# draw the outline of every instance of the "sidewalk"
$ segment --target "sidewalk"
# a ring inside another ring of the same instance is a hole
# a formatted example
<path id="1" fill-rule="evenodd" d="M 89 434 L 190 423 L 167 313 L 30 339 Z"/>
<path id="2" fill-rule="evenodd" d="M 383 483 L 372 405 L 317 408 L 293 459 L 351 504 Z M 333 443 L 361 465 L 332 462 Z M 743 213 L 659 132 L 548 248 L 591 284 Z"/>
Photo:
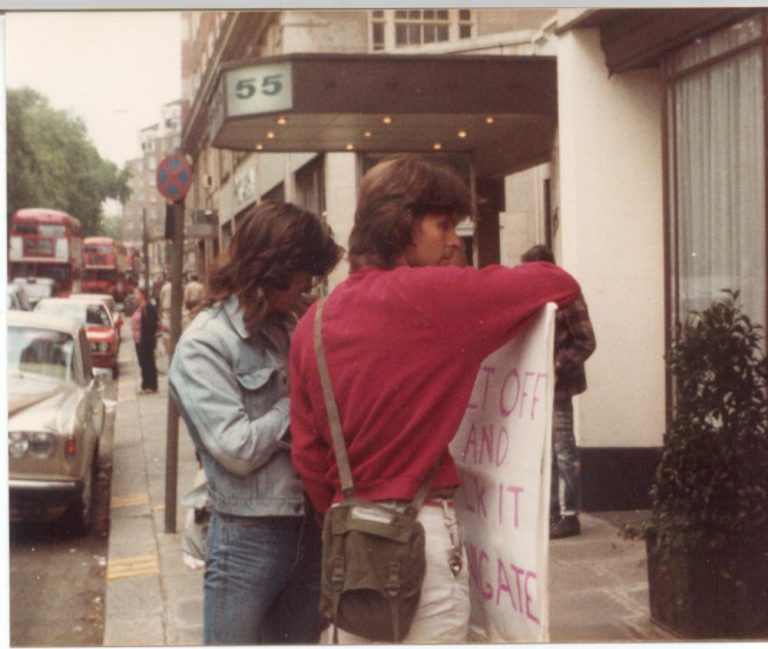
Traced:
<path id="1" fill-rule="evenodd" d="M 111 515 L 106 592 L 104 646 L 200 645 L 202 637 L 202 571 L 189 571 L 182 562 L 179 537 L 186 511 L 177 504 L 177 533 L 165 533 L 165 469 L 167 406 L 167 378 L 161 373 L 158 394 L 137 396 L 140 381 L 132 345 L 123 345 L 114 439 Z M 619 524 L 638 516 L 632 513 L 582 514 L 582 536 L 552 542 L 550 553 L 550 637 L 552 642 L 607 642 L 670 641 L 676 639 L 649 621 L 644 543 L 623 540 L 616 535 Z M 197 468 L 193 447 L 181 421 L 179 436 L 178 499 L 191 488 Z"/>

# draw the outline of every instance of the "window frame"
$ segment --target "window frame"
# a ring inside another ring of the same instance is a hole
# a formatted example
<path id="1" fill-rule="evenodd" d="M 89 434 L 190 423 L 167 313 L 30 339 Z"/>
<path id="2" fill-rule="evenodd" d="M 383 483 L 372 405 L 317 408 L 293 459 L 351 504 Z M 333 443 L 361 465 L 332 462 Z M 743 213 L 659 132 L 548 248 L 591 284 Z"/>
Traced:
<path id="1" fill-rule="evenodd" d="M 674 114 L 675 84 L 682 79 L 714 67 L 723 62 L 734 58 L 753 48 L 761 48 L 763 93 L 768 95 L 768 11 L 762 10 L 721 25 L 699 38 L 706 39 L 723 30 L 748 20 L 755 19 L 761 23 L 762 34 L 752 39 L 677 71 L 670 70 L 669 58 L 692 44 L 694 40 L 665 53 L 661 60 L 661 77 L 663 85 L 662 116 L 664 230 L 665 286 L 665 350 L 673 343 L 676 326 L 685 317 L 680 308 L 680 224 L 676 203 L 679 196 L 677 166 L 677 153 L 675 149 L 677 123 Z M 763 144 L 765 176 L 765 203 L 763 207 L 763 214 L 766 221 L 765 252 L 768 260 L 768 96 L 763 100 Z M 666 391 L 667 417 L 669 421 L 674 397 L 674 388 L 670 372 L 667 370 Z M 768 326 L 768 299 L 759 325 Z M 768 291 L 768 263 L 765 264 L 764 272 L 764 285 Z M 768 340 L 764 340 L 764 345 L 768 345 Z"/>
<path id="2" fill-rule="evenodd" d="M 460 9 L 414 8 L 412 9 L 377 9 L 368 11 L 368 48 L 370 52 L 390 52 L 410 48 L 428 47 L 444 43 L 457 42 L 461 40 L 470 40 L 476 36 L 477 22 L 477 15 L 474 9 Z M 409 42 L 405 44 L 398 44 L 396 35 L 398 23 L 410 32 L 414 28 L 418 27 L 419 35 L 419 42 Z M 437 29 L 443 27 L 447 28 L 447 38 L 434 40 L 429 42 L 424 42 L 424 28 L 432 25 Z M 381 26 L 383 33 L 381 42 L 374 39 L 375 26 Z M 448 15 L 445 19 L 435 16 L 426 17 L 427 12 L 433 13 L 444 12 Z M 462 36 L 462 28 L 469 28 L 469 35 Z M 407 16 L 397 16 L 404 12 Z M 469 12 L 468 16 L 464 18 L 465 12 Z"/>

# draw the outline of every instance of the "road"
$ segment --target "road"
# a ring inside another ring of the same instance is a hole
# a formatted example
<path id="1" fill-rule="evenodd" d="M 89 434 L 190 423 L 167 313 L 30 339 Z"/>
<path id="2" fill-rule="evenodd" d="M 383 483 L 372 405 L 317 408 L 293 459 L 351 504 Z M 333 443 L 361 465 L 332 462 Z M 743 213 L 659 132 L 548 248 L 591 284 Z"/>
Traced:
<path id="1" fill-rule="evenodd" d="M 89 536 L 79 537 L 71 535 L 55 522 L 44 524 L 11 524 L 9 549 L 10 567 L 10 641 L 12 646 L 44 646 L 57 645 L 80 646 L 101 646 L 104 632 L 104 600 L 109 524 L 109 510 L 114 422 L 114 413 L 107 417 L 100 450 L 98 487 L 96 491 L 96 524 Z M 105 393 L 106 398 L 115 400 L 117 388 L 114 382 Z"/>

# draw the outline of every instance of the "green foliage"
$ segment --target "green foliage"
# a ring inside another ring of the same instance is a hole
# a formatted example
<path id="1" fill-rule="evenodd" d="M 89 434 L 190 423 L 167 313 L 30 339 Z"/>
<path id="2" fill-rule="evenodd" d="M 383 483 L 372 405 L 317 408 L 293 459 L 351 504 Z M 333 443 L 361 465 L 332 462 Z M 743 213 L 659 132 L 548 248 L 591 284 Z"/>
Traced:
<path id="1" fill-rule="evenodd" d="M 51 108 L 45 96 L 27 87 L 7 92 L 7 192 L 8 196 L 7 219 L 18 209 L 26 207 L 48 207 L 63 210 L 80 219 L 86 236 L 100 234 L 101 204 L 108 196 L 125 202 L 129 193 L 128 183 L 129 173 L 127 167 L 119 171 L 114 163 L 102 159 L 88 138 L 85 126 L 80 118 Z"/>
<path id="2" fill-rule="evenodd" d="M 701 312 L 692 312 L 684 325 L 678 327 L 677 335 L 666 359 L 675 381 L 674 417 L 664 439 L 664 450 L 651 493 L 653 516 L 650 528 L 661 546 L 713 549 L 765 535 L 768 530 L 768 362 L 761 346 L 761 327 L 752 323 L 738 306 L 738 292 L 724 291 L 727 296 Z"/>
<path id="3" fill-rule="evenodd" d="M 122 240 L 122 224 L 119 217 L 112 216 L 110 217 L 104 217 L 101 221 L 100 234 L 117 240 Z"/>

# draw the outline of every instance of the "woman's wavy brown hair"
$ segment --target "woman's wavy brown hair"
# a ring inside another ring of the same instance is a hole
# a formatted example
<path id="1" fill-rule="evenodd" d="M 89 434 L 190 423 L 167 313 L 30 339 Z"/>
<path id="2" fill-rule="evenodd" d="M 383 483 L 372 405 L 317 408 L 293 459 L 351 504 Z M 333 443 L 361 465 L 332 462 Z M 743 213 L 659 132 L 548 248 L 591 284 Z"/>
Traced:
<path id="1" fill-rule="evenodd" d="M 414 230 L 420 219 L 428 214 L 450 215 L 455 223 L 472 214 L 472 204 L 470 191 L 456 172 L 448 166 L 430 161 L 415 155 L 390 155 L 367 172 L 361 181 L 353 228 L 349 241 L 349 258 L 353 270 L 370 264 L 388 268 L 394 267 L 399 257 L 413 241 Z"/>
<path id="2" fill-rule="evenodd" d="M 244 322 L 248 332 L 255 333 L 269 312 L 266 295 L 271 290 L 287 290 L 295 273 L 305 272 L 315 276 L 324 276 L 332 270 L 342 256 L 343 249 L 335 243 L 330 227 L 316 215 L 293 204 L 265 201 L 251 209 L 236 230 L 226 252 L 215 261 L 207 277 L 206 295 L 196 312 L 228 298 L 233 294 L 237 296 L 244 313 Z"/>

